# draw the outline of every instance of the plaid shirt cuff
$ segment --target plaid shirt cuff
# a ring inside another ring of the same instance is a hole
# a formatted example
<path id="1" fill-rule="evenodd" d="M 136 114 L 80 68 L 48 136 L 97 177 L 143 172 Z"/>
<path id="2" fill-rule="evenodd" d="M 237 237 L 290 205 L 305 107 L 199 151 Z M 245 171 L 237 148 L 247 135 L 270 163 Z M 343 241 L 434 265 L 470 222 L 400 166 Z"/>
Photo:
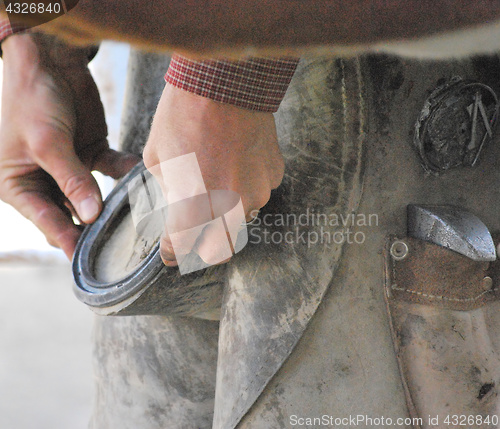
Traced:
<path id="1" fill-rule="evenodd" d="M 216 60 L 196 61 L 174 54 L 165 77 L 166 82 L 186 91 L 208 98 L 218 102 L 231 104 L 243 108 L 265 112 L 273 112 L 277 111 L 289 85 L 298 63 L 299 59 L 295 58 L 272 59 L 256 58 L 250 58 L 246 60 L 236 61 Z"/>
<path id="2" fill-rule="evenodd" d="M 9 36 L 16 33 L 21 32 L 28 30 L 28 27 L 25 26 L 21 24 L 19 24 L 12 22 L 12 23 L 7 19 L 4 19 L 0 20 L 0 58 L 2 54 L 1 47 L 1 43 Z"/>

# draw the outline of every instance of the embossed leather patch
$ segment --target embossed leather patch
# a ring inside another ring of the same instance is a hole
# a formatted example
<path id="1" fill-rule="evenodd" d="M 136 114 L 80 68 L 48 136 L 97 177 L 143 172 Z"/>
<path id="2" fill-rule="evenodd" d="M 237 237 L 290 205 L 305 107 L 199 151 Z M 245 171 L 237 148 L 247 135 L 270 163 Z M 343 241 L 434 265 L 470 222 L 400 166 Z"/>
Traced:
<path id="1" fill-rule="evenodd" d="M 385 254 L 386 283 L 385 287 L 388 299 L 403 300 L 409 302 L 432 305 L 455 310 L 472 310 L 500 298 L 500 261 L 490 262 L 477 262 L 446 248 L 421 240 L 409 237 L 402 239 L 390 237 L 387 244 Z"/>

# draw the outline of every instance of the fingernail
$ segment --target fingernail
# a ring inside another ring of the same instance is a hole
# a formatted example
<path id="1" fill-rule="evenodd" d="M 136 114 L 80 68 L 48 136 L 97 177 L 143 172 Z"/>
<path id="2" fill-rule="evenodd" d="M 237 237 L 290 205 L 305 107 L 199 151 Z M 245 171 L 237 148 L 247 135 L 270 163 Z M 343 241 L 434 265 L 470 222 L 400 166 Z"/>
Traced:
<path id="1" fill-rule="evenodd" d="M 172 249 L 172 251 L 165 251 L 164 249 L 160 248 L 160 255 L 163 262 L 166 266 L 173 267 L 177 265 L 177 262 Z"/>
<path id="2" fill-rule="evenodd" d="M 94 197 L 89 197 L 80 203 L 78 213 L 82 221 L 86 223 L 91 222 L 98 215 L 100 207 L 98 203 Z"/>

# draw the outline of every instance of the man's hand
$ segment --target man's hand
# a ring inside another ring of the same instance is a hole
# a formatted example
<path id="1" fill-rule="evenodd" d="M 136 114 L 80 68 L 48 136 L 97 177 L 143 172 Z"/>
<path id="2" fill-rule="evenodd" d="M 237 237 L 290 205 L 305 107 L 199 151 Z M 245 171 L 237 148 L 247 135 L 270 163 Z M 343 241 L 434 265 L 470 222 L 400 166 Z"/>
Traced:
<path id="1" fill-rule="evenodd" d="M 222 104 L 177 88 L 171 85 L 167 85 L 161 97 L 153 123 L 149 139 L 144 152 L 145 164 L 163 188 L 173 185 L 169 183 L 162 184 L 163 178 L 159 164 L 174 158 L 195 152 L 207 190 L 231 190 L 237 192 L 241 197 L 247 221 L 269 200 L 271 190 L 280 185 L 284 171 L 284 162 L 278 147 L 275 123 L 272 113 L 257 112 L 239 108 L 228 104 Z M 185 243 L 183 254 L 193 250 L 208 264 L 217 263 L 217 239 L 210 234 L 210 229 L 205 229 L 202 236 L 194 242 Z M 167 234 L 163 234 L 161 242 L 161 253 L 164 264 L 172 266 L 176 265 L 172 244 Z M 197 213 L 185 213 L 192 220 L 184 218 L 177 221 L 186 224 L 196 224 Z M 184 178 L 180 177 L 179 182 L 188 181 L 189 177 Z M 169 219 L 169 228 L 174 226 Z M 229 230 L 236 225 L 228 225 Z"/>
<path id="2" fill-rule="evenodd" d="M 91 174 L 91 170 L 98 170 L 116 179 L 126 173 L 137 161 L 135 157 L 110 150 L 106 139 L 107 130 L 98 91 L 87 67 L 88 62 L 87 49 L 69 47 L 54 38 L 34 33 L 11 36 L 2 44 L 4 65 L 0 138 L 0 198 L 13 206 L 36 225 L 45 235 L 49 243 L 62 249 L 70 259 L 81 231 L 72 220 L 73 215 L 86 224 L 96 219 L 102 207 L 102 200 L 98 186 Z"/>

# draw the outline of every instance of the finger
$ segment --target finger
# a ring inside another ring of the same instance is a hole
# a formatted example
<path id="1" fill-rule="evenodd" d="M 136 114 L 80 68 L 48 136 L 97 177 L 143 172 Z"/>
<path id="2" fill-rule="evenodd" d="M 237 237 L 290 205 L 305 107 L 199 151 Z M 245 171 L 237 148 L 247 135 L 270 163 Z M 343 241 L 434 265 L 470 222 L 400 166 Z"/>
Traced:
<path id="1" fill-rule="evenodd" d="M 167 230 L 169 234 L 165 233 L 162 237 L 160 249 L 163 261 L 170 266 L 175 265 L 175 261 L 182 267 L 183 258 L 193 250 L 206 264 L 215 265 L 227 262 L 233 254 L 241 250 L 246 244 L 248 240 L 246 235 L 240 236 L 240 231 L 244 229 L 245 215 L 241 201 L 236 193 L 229 195 L 225 191 L 219 192 L 210 192 L 210 202 L 207 194 L 182 201 L 169 206 L 169 213 L 167 221 Z M 252 210 L 251 214 L 256 214 L 259 210 Z M 239 199 L 238 205 L 233 203 Z M 195 267 L 190 267 L 191 271 Z"/>
<path id="2" fill-rule="evenodd" d="M 141 159 L 141 158 L 133 154 L 120 152 L 108 148 L 98 155 L 94 162 L 93 169 L 113 178 L 118 179 L 122 177 L 130 171 Z"/>
<path id="3" fill-rule="evenodd" d="M 53 177 L 58 186 L 75 209 L 80 219 L 86 223 L 92 223 L 97 217 L 102 207 L 102 198 L 97 184 L 89 169 L 85 167 L 76 154 L 71 143 L 63 138 L 60 133 L 55 132 L 44 135 L 40 141 L 33 145 L 33 150 L 36 160 L 43 169 Z"/>
<path id="4" fill-rule="evenodd" d="M 224 206 L 224 201 L 217 197 L 217 192 L 212 192 L 213 197 L 212 202 L 217 214 L 222 215 L 217 218 L 206 228 L 202 237 L 199 241 L 195 250 L 204 262 L 211 265 L 216 265 L 226 263 L 236 253 L 243 249 L 248 241 L 248 237 L 245 224 L 245 214 L 242 203 L 238 195 L 233 195 L 221 194 L 230 204 L 231 210 Z M 258 213 L 258 210 L 250 210 L 252 214 Z M 239 203 L 234 204 L 236 197 Z"/>
<path id="5" fill-rule="evenodd" d="M 31 193 L 20 195 L 12 205 L 24 216 L 35 224 L 42 232 L 45 236 L 48 242 L 53 246 L 61 248 L 70 261 L 71 259 L 81 232 L 68 215 L 59 207 L 55 204 L 47 201 L 46 197 L 42 194 L 31 192 Z"/>
<path id="6" fill-rule="evenodd" d="M 215 265 L 226 262 L 233 256 L 234 250 L 229 234 L 221 218 L 219 218 L 210 223 L 204 230 L 202 236 L 194 250 L 206 264 Z"/>
<path id="7" fill-rule="evenodd" d="M 193 234 L 192 231 L 188 232 L 184 231 L 170 235 L 164 234 L 161 239 L 160 251 L 160 255 L 164 264 L 171 267 L 178 265 L 182 266 L 185 257 L 192 251 L 199 255 L 201 259 L 204 263 L 199 264 L 188 257 L 189 271 L 195 271 L 202 268 L 205 268 L 205 264 L 212 265 L 218 265 L 228 262 L 232 256 L 234 252 L 230 238 L 221 219 L 220 218 L 213 222 Z M 185 250 L 189 248 L 189 251 Z"/>
<path id="8" fill-rule="evenodd" d="M 164 232 L 161 239 L 160 248 L 162 259 L 167 262 L 174 262 L 180 265 L 185 257 L 193 250 L 204 233 L 204 226 L 198 226 L 194 228 L 173 233 Z"/>
<path id="9" fill-rule="evenodd" d="M 160 162 L 159 158 L 158 153 L 155 149 L 155 147 L 151 142 L 151 140 L 148 140 L 143 150 L 142 157 L 144 161 L 144 163 L 147 169 L 150 170 L 154 167 L 160 168 Z M 154 174 L 153 172 L 150 173 Z"/>
<path id="10" fill-rule="evenodd" d="M 164 197 L 168 195 L 168 187 L 166 186 L 166 182 L 163 177 L 162 169 L 161 168 L 161 164 L 158 164 L 148 165 L 145 159 L 145 165 L 148 171 L 154 178 L 157 184 L 161 190 Z"/>
<path id="11" fill-rule="evenodd" d="M 161 240 L 160 249 L 163 261 L 170 262 L 177 260 L 179 263 L 185 255 L 189 254 L 195 246 L 197 241 L 202 234 L 206 224 L 212 221 L 212 214 L 210 202 L 208 194 L 204 194 L 182 200 L 168 205 L 168 210 L 165 225 L 165 230 Z"/>
<path id="12" fill-rule="evenodd" d="M 177 266 L 177 262 L 174 250 L 173 249 L 172 244 L 169 237 L 166 232 L 161 236 L 160 243 L 160 255 L 163 262 L 166 266 L 172 267 Z"/>
<path id="13" fill-rule="evenodd" d="M 253 209 L 255 210 L 250 210 L 245 216 L 245 221 L 249 224 L 256 221 L 260 212 L 260 210 L 258 209 Z"/>

